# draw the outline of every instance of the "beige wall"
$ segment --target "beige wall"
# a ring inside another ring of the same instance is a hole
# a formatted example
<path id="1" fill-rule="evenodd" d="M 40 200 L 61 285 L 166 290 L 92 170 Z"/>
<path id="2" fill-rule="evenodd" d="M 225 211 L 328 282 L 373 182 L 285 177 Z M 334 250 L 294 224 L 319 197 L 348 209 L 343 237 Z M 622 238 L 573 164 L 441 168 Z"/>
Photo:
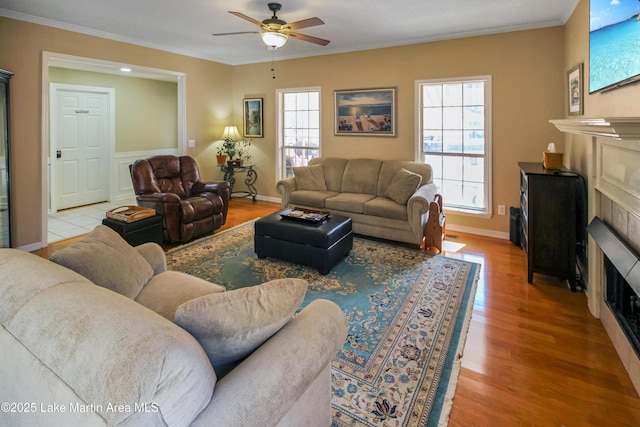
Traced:
<path id="1" fill-rule="evenodd" d="M 53 67 L 49 67 L 49 82 L 57 83 L 110 88 L 115 88 L 116 152 L 140 151 L 158 149 L 178 148 L 177 109 L 177 83 L 171 82 L 91 72 Z"/>
<path id="2" fill-rule="evenodd" d="M 234 117 L 241 117 L 241 99 L 245 97 L 264 97 L 265 139 L 254 139 L 260 177 L 258 188 L 260 194 L 276 197 L 274 164 L 275 140 L 275 89 L 320 86 L 321 93 L 323 156 L 363 157 L 413 160 L 415 149 L 415 81 L 422 79 L 491 75 L 493 84 L 493 209 L 496 213 L 498 204 L 507 206 L 507 215 L 487 219 L 451 214 L 446 215 L 448 224 L 462 230 L 475 230 L 502 235 L 508 234 L 508 206 L 519 206 L 518 161 L 541 161 L 542 152 L 549 142 L 560 142 L 563 138 L 547 120 L 564 115 L 563 98 L 565 69 L 564 62 L 564 29 L 560 27 L 350 53 L 274 62 L 276 78 L 272 79 L 271 63 L 236 66 L 234 70 Z M 333 119 L 333 91 L 337 89 L 368 88 L 394 86 L 398 89 L 398 138 L 334 136 Z"/>
<path id="3" fill-rule="evenodd" d="M 12 80 L 12 128 L 14 205 L 16 245 L 25 246 L 40 241 L 42 204 L 41 187 L 41 96 L 42 50 L 187 73 L 186 114 L 187 139 L 195 139 L 198 145 L 187 153 L 196 157 L 205 179 L 220 179 L 222 174 L 215 167 L 215 141 L 219 140 L 224 126 L 230 123 L 242 127 L 242 98 L 264 97 L 264 138 L 254 138 L 254 157 L 260 177 L 257 185 L 260 196 L 278 197 L 275 186 L 275 89 L 320 86 L 322 91 L 323 155 L 330 156 L 413 159 L 415 134 L 415 81 L 421 79 L 491 75 L 493 80 L 493 210 L 497 212 L 497 205 L 517 206 L 519 202 L 517 161 L 539 161 L 546 144 L 564 138 L 547 120 L 565 115 L 564 92 L 566 71 L 564 27 L 559 27 L 334 55 L 274 62 L 276 79 L 272 79 L 271 63 L 231 66 L 0 17 L 0 66 L 17 74 Z M 339 89 L 383 87 L 398 87 L 398 138 L 384 138 L 334 136 L 333 131 L 333 90 Z M 448 223 L 458 228 L 507 235 L 509 226 L 508 215 L 485 219 L 449 214 Z"/>
<path id="4" fill-rule="evenodd" d="M 204 166 L 202 173 L 208 180 L 217 176 L 217 172 L 207 164 L 215 164 L 215 151 L 212 146 L 222 133 L 225 124 L 230 120 L 233 101 L 231 97 L 232 67 L 222 64 L 48 27 L 0 17 L 0 67 L 16 73 L 11 82 L 12 173 L 14 228 L 15 245 L 23 247 L 41 242 L 43 205 L 42 188 L 41 104 L 42 100 L 42 51 L 99 59 L 172 71 L 186 73 L 186 138 L 196 140 L 196 147 L 187 151 Z"/>

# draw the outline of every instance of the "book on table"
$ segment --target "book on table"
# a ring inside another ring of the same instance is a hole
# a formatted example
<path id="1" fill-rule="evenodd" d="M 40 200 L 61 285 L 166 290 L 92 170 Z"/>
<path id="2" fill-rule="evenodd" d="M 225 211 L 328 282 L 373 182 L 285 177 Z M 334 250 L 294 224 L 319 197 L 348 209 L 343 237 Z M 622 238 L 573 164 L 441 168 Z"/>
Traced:
<path id="1" fill-rule="evenodd" d="M 111 219 L 119 221 L 128 223 L 138 221 L 142 219 L 150 217 L 155 215 L 156 213 L 155 209 L 137 206 L 124 206 L 115 208 L 106 212 L 106 216 Z"/>

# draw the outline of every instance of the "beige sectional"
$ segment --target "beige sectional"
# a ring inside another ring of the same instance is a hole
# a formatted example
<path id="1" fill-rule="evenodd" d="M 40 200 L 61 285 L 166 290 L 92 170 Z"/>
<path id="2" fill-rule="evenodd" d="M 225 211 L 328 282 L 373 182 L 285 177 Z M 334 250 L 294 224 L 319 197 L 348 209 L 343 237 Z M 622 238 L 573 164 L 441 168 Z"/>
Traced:
<path id="1" fill-rule="evenodd" d="M 354 233 L 380 238 L 421 245 L 424 234 L 424 228 L 429 216 L 430 205 L 435 199 L 437 187 L 433 182 L 431 165 L 417 162 L 394 160 L 328 158 L 315 158 L 310 160 L 308 167 L 294 167 L 294 176 L 277 182 L 277 189 L 281 195 L 282 207 L 297 207 L 325 210 L 352 218 Z"/>
<path id="2" fill-rule="evenodd" d="M 315 300 L 294 316 L 307 287 L 301 279 L 283 279 L 232 291 L 186 274 L 167 271 L 163 249 L 151 242 L 132 249 L 113 231 L 101 225 L 86 238 L 55 254 L 56 263 L 16 249 L 0 249 L 0 400 L 4 404 L 0 424 L 14 426 L 246 426 L 269 425 L 298 426 L 328 426 L 331 422 L 330 363 L 346 337 L 347 324 L 343 311 L 331 301 Z"/>

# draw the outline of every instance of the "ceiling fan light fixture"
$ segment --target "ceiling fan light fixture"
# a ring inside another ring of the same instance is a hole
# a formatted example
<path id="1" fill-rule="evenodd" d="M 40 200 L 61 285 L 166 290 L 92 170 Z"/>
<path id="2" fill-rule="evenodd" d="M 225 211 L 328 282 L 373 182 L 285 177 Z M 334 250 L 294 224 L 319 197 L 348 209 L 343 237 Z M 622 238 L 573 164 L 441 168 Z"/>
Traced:
<path id="1" fill-rule="evenodd" d="M 272 31 L 264 31 L 259 34 L 264 44 L 275 49 L 279 48 L 285 45 L 288 39 L 288 35 L 283 33 Z"/>

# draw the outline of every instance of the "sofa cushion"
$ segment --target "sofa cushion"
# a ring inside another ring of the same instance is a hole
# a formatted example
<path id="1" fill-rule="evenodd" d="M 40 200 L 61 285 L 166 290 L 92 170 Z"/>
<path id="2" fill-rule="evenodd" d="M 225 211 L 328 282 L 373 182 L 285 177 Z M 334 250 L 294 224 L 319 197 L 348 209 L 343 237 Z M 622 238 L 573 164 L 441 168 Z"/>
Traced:
<path id="1" fill-rule="evenodd" d="M 422 181 L 422 177 L 418 174 L 411 172 L 401 167 L 396 173 L 390 184 L 385 191 L 385 196 L 404 206 L 417 189 Z"/>
<path id="2" fill-rule="evenodd" d="M 292 317 L 304 298 L 308 283 L 300 279 L 278 279 L 255 286 L 238 289 L 226 292 L 207 295 L 187 302 L 179 306 L 175 315 L 174 322 L 188 331 L 197 339 L 205 350 L 217 374 L 221 376 L 239 361 L 247 356 L 286 324 Z"/>
<path id="3" fill-rule="evenodd" d="M 325 200 L 330 197 L 337 195 L 339 193 L 327 191 L 318 191 L 298 190 L 300 191 L 295 191 L 290 194 L 290 203 L 294 205 L 302 205 L 310 207 L 323 208 L 325 207 Z"/>
<path id="4" fill-rule="evenodd" d="M 346 165 L 342 182 L 342 187 L 341 191 L 344 193 L 360 193 L 377 195 L 377 188 L 380 170 L 382 164 L 382 160 L 364 159 L 351 159 Z"/>
<path id="5" fill-rule="evenodd" d="M 367 202 L 364 206 L 364 214 L 384 218 L 407 221 L 408 218 L 407 205 L 402 205 L 386 197 L 377 197 Z"/>
<path id="6" fill-rule="evenodd" d="M 359 213 L 364 213 L 364 205 L 370 200 L 374 199 L 375 195 L 369 194 L 341 193 L 325 200 L 325 208 L 333 210 L 338 210 L 346 212 Z"/>
<path id="7" fill-rule="evenodd" d="M 166 271 L 153 277 L 145 286 L 134 300 L 169 320 L 173 321 L 177 307 L 186 302 L 199 297 L 213 293 L 226 291 L 224 287 L 184 273 L 175 271 Z"/>
<path id="8" fill-rule="evenodd" d="M 349 161 L 348 159 L 328 157 L 329 158 L 313 158 L 309 160 L 309 166 L 319 164 L 323 166 L 324 175 L 328 191 L 339 192 L 342 190 L 342 182 L 344 174 L 344 169 Z"/>
<path id="9" fill-rule="evenodd" d="M 67 247 L 52 254 L 51 260 L 72 270 L 91 280 L 94 284 L 104 287 L 132 299 L 135 298 L 154 273 L 153 269 L 143 256 L 130 245 L 115 231 L 105 225 L 98 225 L 91 233 Z"/>
<path id="10" fill-rule="evenodd" d="M 311 165 L 313 166 L 295 167 L 293 168 L 296 185 L 296 190 L 326 191 L 327 187 L 325 182 L 324 169 L 322 165 Z"/>
<path id="11" fill-rule="evenodd" d="M 4 306 L 1 313 L 3 327 L 15 338 L 14 343 L 26 349 L 30 357 L 27 378 L 13 384 L 14 388 L 26 387 L 34 382 L 34 377 L 46 370 L 46 376 L 40 375 L 38 384 L 40 388 L 30 395 L 57 397 L 66 396 L 69 389 L 73 391 L 74 401 L 82 407 L 93 403 L 103 425 L 152 426 L 187 426 L 206 407 L 211 398 L 216 381 L 216 377 L 204 351 L 193 337 L 177 326 L 124 296 L 93 284 L 76 274 L 77 278 L 65 275 L 62 266 L 25 252 L 9 260 L 0 253 L 0 263 L 5 271 L 15 271 L 15 275 L 4 276 L 0 284 L 0 293 L 4 298 L 15 289 L 32 295 L 29 299 L 10 299 L 9 318 L 3 316 Z M 23 422 L 29 425 L 86 425 L 79 423 L 39 423 L 26 417 Z M 25 269 L 36 273 L 41 280 L 33 280 L 33 274 L 18 274 Z M 124 405 L 131 410 L 113 410 L 113 405 Z M 149 411 L 134 411 L 133 407 L 146 407 Z M 44 289 L 40 281 L 49 284 Z"/>

